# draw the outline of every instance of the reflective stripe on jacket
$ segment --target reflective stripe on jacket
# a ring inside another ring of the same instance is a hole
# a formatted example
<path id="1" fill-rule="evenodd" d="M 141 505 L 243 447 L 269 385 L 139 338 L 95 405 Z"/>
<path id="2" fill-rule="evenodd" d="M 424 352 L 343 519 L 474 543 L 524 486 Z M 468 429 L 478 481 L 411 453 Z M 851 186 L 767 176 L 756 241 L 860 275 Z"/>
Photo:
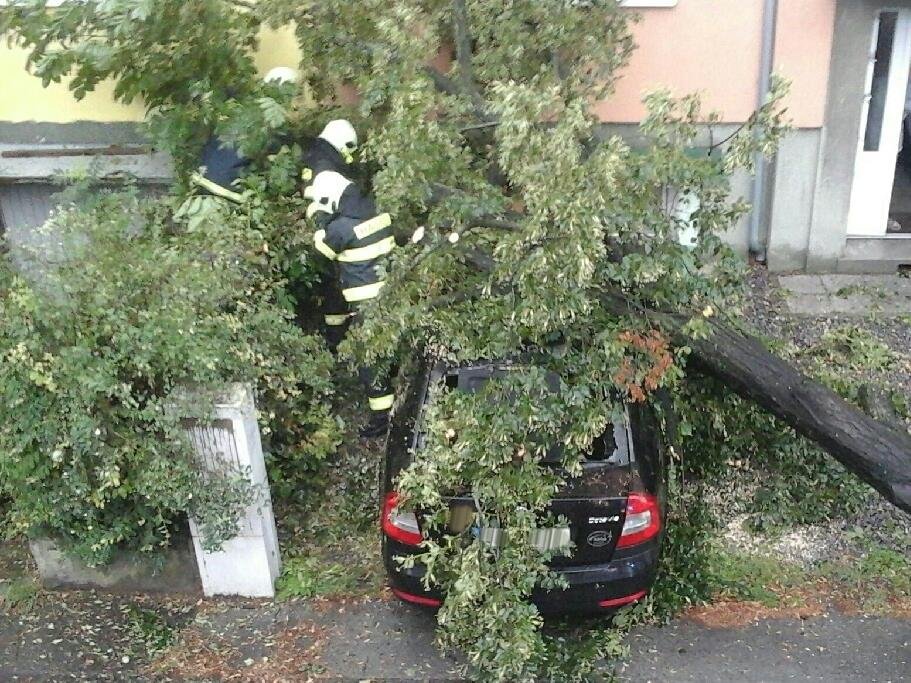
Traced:
<path id="1" fill-rule="evenodd" d="M 207 141 L 200 154 L 200 165 L 199 172 L 194 174 L 191 178 L 194 183 L 203 193 L 222 197 L 238 203 L 243 201 L 242 196 L 234 190 L 235 183 L 247 169 L 250 160 L 244 157 L 230 145 L 216 136 L 212 136 Z"/>
<path id="2" fill-rule="evenodd" d="M 233 191 L 220 185 L 196 172 L 191 175 L 191 182 L 199 188 L 203 190 L 205 194 L 223 198 L 239 204 L 244 202 L 244 198 L 242 194 Z"/>
<path id="3" fill-rule="evenodd" d="M 327 223 L 324 230 L 318 230 L 314 236 L 315 247 L 323 254 L 339 263 L 339 277 L 342 294 L 347 302 L 357 302 L 376 298 L 384 283 L 382 259 L 395 248 L 395 243 L 391 228 L 391 218 L 387 213 L 365 220 L 337 214 Z"/>

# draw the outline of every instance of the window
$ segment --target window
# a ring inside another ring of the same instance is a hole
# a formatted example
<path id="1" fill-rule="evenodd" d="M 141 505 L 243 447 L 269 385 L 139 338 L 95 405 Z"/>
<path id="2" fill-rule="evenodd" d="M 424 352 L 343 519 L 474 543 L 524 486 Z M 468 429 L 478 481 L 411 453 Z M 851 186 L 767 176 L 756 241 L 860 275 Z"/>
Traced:
<path id="1" fill-rule="evenodd" d="M 625 466 L 630 464 L 632 457 L 630 446 L 629 423 L 627 418 L 613 422 L 603 434 L 593 440 L 590 451 L 585 454 L 585 462 L 603 462 L 613 466 Z M 443 379 L 447 388 L 473 394 L 482 391 L 490 379 L 503 376 L 512 370 L 518 370 L 523 366 L 511 364 L 484 364 L 475 366 L 467 366 L 448 370 Z M 540 462 L 552 465 L 560 464 L 563 459 L 563 448 L 558 445 L 551 447 Z M 551 391 L 555 392 L 559 390 L 560 378 L 556 373 L 547 372 L 546 382 Z M 424 441 L 424 432 L 417 434 L 417 449 L 422 448 Z"/>
<path id="2" fill-rule="evenodd" d="M 621 0 L 621 5 L 625 7 L 639 7 L 643 8 L 654 7 L 673 7 L 677 5 L 678 0 Z"/>
<path id="3" fill-rule="evenodd" d="M 880 14 L 878 22 L 878 29 L 876 34 L 873 67 L 870 85 L 868 114 L 864 138 L 864 151 L 879 151 L 885 114 L 891 64 L 898 12 L 894 11 L 885 11 Z"/>

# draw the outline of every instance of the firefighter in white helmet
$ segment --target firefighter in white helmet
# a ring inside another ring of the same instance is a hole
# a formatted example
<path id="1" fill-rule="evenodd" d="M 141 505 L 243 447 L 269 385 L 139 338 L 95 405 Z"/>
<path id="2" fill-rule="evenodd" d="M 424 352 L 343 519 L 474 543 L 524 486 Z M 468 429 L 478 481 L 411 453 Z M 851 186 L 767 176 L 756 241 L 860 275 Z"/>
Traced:
<path id="1" fill-rule="evenodd" d="M 274 83 L 280 85 L 289 84 L 293 84 L 297 82 L 297 73 L 295 69 L 285 66 L 279 66 L 271 69 L 266 75 L 263 80 L 267 83 Z"/>
<path id="2" fill-rule="evenodd" d="M 354 154 L 358 145 L 358 136 L 353 126 L 348 120 L 338 119 L 329 122 L 318 136 L 311 141 L 304 152 L 302 178 L 306 187 L 310 184 L 318 174 L 324 171 L 334 171 L 347 176 L 350 175 L 350 166 L 354 160 Z"/>
<path id="3" fill-rule="evenodd" d="M 312 201 L 307 213 L 315 222 L 318 228 L 314 235 L 314 247 L 335 264 L 339 287 L 344 301 L 356 321 L 361 305 L 378 296 L 385 283 L 384 259 L 396 246 L 390 214 L 378 213 L 372 198 L 364 194 L 356 184 L 336 171 L 321 171 L 305 191 L 305 196 Z M 364 366 L 358 370 L 359 378 L 367 389 L 371 418 L 361 435 L 366 438 L 383 436 L 388 429 L 389 415 L 394 397 L 385 374 Z"/>
<path id="4" fill-rule="evenodd" d="M 304 193 L 307 197 L 315 178 L 325 172 L 333 172 L 336 183 L 340 176 L 347 181 L 353 177 L 352 166 L 358 143 L 358 136 L 352 124 L 345 119 L 337 119 L 327 123 L 318 136 L 309 141 L 303 155 L 303 167 L 301 176 L 305 187 Z M 343 337 L 351 318 L 350 310 L 339 289 L 338 273 L 335 273 L 331 281 L 325 284 L 324 309 L 324 320 L 327 331 L 326 337 L 331 347 L 337 346 Z"/>

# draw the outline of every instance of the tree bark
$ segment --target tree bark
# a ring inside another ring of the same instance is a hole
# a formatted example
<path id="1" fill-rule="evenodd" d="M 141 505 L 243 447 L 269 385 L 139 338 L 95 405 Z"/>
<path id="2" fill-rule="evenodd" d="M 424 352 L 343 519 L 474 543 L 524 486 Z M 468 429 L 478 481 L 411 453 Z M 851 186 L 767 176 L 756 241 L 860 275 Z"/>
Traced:
<path id="1" fill-rule="evenodd" d="M 746 336 L 719 322 L 712 322 L 713 334 L 704 340 L 679 339 L 693 350 L 691 358 L 696 368 L 722 380 L 735 392 L 763 407 L 791 426 L 800 434 L 816 442 L 832 456 L 898 507 L 911 514 L 911 435 L 903 428 L 894 428 L 871 417 L 823 385 L 805 376 L 793 366 L 770 352 L 756 339 Z"/>

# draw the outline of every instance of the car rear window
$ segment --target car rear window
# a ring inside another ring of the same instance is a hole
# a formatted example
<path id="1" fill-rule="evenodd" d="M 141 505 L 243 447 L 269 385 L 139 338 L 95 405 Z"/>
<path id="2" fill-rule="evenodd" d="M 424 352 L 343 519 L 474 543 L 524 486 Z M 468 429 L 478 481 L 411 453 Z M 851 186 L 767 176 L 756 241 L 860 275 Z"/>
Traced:
<path id="1" fill-rule="evenodd" d="M 586 462 L 601 463 L 618 466 L 628 466 L 632 459 L 628 418 L 624 417 L 613 422 L 603 434 L 593 440 L 590 450 L 584 456 Z M 491 378 L 502 376 L 515 369 L 516 365 L 496 364 L 486 364 L 444 370 L 436 376 L 443 381 L 448 389 L 470 393 L 476 393 L 481 390 Z M 563 457 L 562 448 L 558 446 L 550 450 L 542 461 L 548 464 L 559 464 Z M 553 392 L 559 389 L 559 376 L 554 373 L 549 373 L 547 378 L 548 384 Z M 418 434 L 417 445 L 419 449 L 423 442 L 423 434 Z"/>

